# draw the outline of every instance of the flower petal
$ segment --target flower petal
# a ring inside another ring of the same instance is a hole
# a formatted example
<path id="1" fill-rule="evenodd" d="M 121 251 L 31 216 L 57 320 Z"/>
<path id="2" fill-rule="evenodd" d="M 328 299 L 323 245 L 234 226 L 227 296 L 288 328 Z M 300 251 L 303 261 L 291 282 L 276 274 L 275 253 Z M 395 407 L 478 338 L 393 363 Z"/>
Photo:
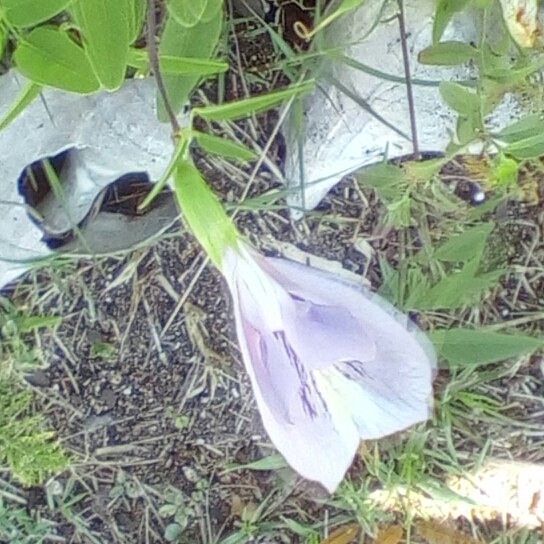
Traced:
<path id="1" fill-rule="evenodd" d="M 255 292 L 266 278 L 262 277 L 258 280 L 249 278 L 254 271 L 252 266 L 247 270 L 240 261 L 240 256 L 226 254 L 223 259 L 224 272 L 232 294 L 237 333 L 243 360 L 250 378 L 257 403 L 265 428 L 271 440 L 293 469 L 307 479 L 318 481 L 331 492 L 337 487 L 352 462 L 359 440 L 357 427 L 343 405 L 329 401 L 322 396 L 313 377 L 302 363 L 283 331 L 276 329 L 273 317 L 280 311 L 278 299 L 272 292 L 258 312 L 255 297 L 266 297 Z M 290 296 L 283 292 L 283 310 L 294 303 Z M 241 268 L 245 271 L 243 277 L 239 275 Z M 252 293 L 248 288 L 248 281 L 252 286 Z M 264 290 L 274 289 L 271 285 Z"/>
<path id="2" fill-rule="evenodd" d="M 433 349 L 416 337 L 417 331 L 410 331 L 405 318 L 377 297 L 372 296 L 357 285 L 290 261 L 267 259 L 242 247 L 240 253 L 228 250 L 223 260 L 223 271 L 233 295 L 237 332 L 243 358 L 263 421 L 270 438 L 292 467 L 304 477 L 321 482 L 329 491 L 334 490 L 351 464 L 360 437 L 376 439 L 428 418 L 428 402 L 432 385 Z"/>
<path id="3" fill-rule="evenodd" d="M 282 335 L 271 335 L 267 338 L 261 337 L 258 343 L 244 332 L 243 326 L 238 326 L 243 320 L 240 299 L 234 305 L 242 357 L 251 380 L 252 386 L 264 426 L 271 440 L 293 469 L 307 479 L 320 482 L 330 492 L 334 491 L 343 478 L 353 459 L 359 440 L 359 432 L 345 406 L 334 401 L 329 405 L 329 399 L 322 395 L 313 376 L 308 374 Z M 267 328 L 263 322 L 261 330 Z"/>
<path id="4" fill-rule="evenodd" d="M 284 259 L 260 257 L 260 263 L 264 270 L 269 274 L 296 299 L 307 300 L 319 305 L 345 308 L 358 321 L 368 337 L 376 344 L 378 355 L 386 353 L 394 359 L 389 361 L 390 365 L 406 364 L 416 369 L 428 368 L 429 382 L 431 370 L 436 364 L 436 355 L 431 342 L 408 317 L 377 295 L 372 293 L 362 286 L 325 272 Z M 353 357 L 353 359 L 363 361 L 367 359 Z M 387 361 L 380 360 L 380 365 L 387 364 Z"/>
<path id="5" fill-rule="evenodd" d="M 436 358 L 432 345 L 425 335 L 406 317 L 376 295 L 359 286 L 336 277 L 291 261 L 267 258 L 267 272 L 297 299 L 305 299 L 319 305 L 342 305 L 357 321 L 368 337 L 372 339 L 376 352 L 373 360 L 362 360 L 355 357 L 350 361 L 334 361 L 331 367 L 316 365 L 311 357 L 303 360 L 314 376 L 318 388 L 326 398 L 339 400 L 349 412 L 363 439 L 378 438 L 405 428 L 429 417 L 433 375 Z"/>
<path id="6" fill-rule="evenodd" d="M 284 312 L 285 327 L 290 333 L 290 339 L 298 355 L 305 363 L 311 361 L 312 368 L 320 368 L 329 366 L 335 362 L 346 360 L 372 361 L 376 356 L 376 347 L 374 342 L 365 331 L 358 320 L 352 316 L 350 312 L 344 308 L 337 306 L 315 304 L 307 300 L 301 300 L 294 298 L 296 313 L 290 315 Z"/>
<path id="7" fill-rule="evenodd" d="M 361 439 L 376 439 L 404 429 L 416 423 L 424 421 L 430 416 L 430 406 L 429 402 L 430 392 L 428 386 L 422 387 L 421 381 L 412 375 L 403 376 L 401 368 L 395 377 L 378 371 L 374 376 L 364 370 L 365 365 L 358 362 L 344 362 L 324 369 L 312 371 L 319 388 L 326 398 L 334 398 L 344 405 L 357 427 Z M 372 370 L 379 369 L 375 365 Z"/>

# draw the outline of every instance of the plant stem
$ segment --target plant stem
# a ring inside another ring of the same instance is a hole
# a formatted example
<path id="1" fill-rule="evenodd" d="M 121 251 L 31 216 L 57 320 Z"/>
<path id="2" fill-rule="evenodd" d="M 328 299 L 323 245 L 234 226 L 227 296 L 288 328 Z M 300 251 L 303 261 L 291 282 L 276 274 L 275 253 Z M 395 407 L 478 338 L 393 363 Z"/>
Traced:
<path id="1" fill-rule="evenodd" d="M 155 13 L 156 7 L 155 0 L 148 0 L 147 19 L 147 46 L 151 67 L 156 80 L 158 90 L 163 100 L 166 112 L 173 130 L 174 137 L 176 137 L 180 130 L 180 126 L 169 102 L 160 69 L 159 59 L 157 47 L 155 39 L 156 29 L 156 24 Z"/>
<path id="2" fill-rule="evenodd" d="M 401 36 L 401 40 L 403 56 L 404 69 L 406 82 L 409 111 L 413 148 L 414 161 L 420 159 L 415 111 L 412 82 L 411 78 L 409 57 L 406 32 L 404 12 L 404 0 L 397 0 L 399 11 L 398 17 Z"/>

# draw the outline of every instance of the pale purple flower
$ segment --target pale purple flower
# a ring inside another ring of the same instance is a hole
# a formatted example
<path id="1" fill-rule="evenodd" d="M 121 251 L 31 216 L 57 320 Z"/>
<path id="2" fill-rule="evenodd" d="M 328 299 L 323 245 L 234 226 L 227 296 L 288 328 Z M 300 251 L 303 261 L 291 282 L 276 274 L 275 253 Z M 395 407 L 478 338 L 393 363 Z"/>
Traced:
<path id="1" fill-rule="evenodd" d="M 237 333 L 242 355 L 265 427 L 273 443 L 291 466 L 305 478 L 319 482 L 331 492 L 339 485 L 352 461 L 361 439 L 376 439 L 428 419 L 431 405 L 433 369 L 435 362 L 434 351 L 429 341 L 401 314 L 377 297 L 359 286 L 328 273 L 287 260 L 262 256 L 242 242 L 236 247 L 226 246 L 221 265 L 233 297 Z"/>

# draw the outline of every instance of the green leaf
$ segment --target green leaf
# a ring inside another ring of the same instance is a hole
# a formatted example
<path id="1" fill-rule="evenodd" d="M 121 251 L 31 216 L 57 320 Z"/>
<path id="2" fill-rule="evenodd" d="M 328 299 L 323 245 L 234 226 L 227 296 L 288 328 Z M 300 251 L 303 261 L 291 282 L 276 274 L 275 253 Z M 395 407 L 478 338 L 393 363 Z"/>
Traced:
<path id="1" fill-rule="evenodd" d="M 169 17 L 166 23 L 159 48 L 159 57 L 165 56 L 201 59 L 210 59 L 217 46 L 222 27 L 223 19 L 222 11 L 218 11 L 216 15 L 206 22 L 202 21 L 189 28 L 180 25 L 173 17 Z M 194 88 L 202 76 L 201 74 L 188 75 L 172 74 L 164 73 L 163 78 L 166 92 L 170 105 L 175 113 L 179 112 L 188 101 Z M 158 118 L 162 121 L 167 121 L 168 117 L 165 110 L 162 98 L 159 93 L 158 98 Z"/>
<path id="2" fill-rule="evenodd" d="M 360 6 L 366 0 L 343 0 L 337 9 L 331 14 L 321 20 L 315 27 L 315 28 L 308 33 L 308 39 L 315 35 L 318 32 L 322 30 L 331 23 L 339 17 L 345 13 L 354 9 Z"/>
<path id="3" fill-rule="evenodd" d="M 184 529 L 177 523 L 170 523 L 165 527 L 164 537 L 166 541 L 171 542 L 178 540 L 182 533 Z"/>
<path id="4" fill-rule="evenodd" d="M 451 109 L 465 117 L 472 117 L 477 114 L 479 115 L 481 102 L 478 95 L 464 86 L 454 82 L 442 81 L 439 86 L 439 90 L 442 98 Z"/>
<path id="5" fill-rule="evenodd" d="M 405 171 L 402 167 L 388 163 L 381 163 L 360 170 L 356 175 L 357 180 L 362 186 L 374 189 L 378 198 L 386 203 L 389 203 L 399 199 L 404 193 L 408 182 L 408 178 Z"/>
<path id="6" fill-rule="evenodd" d="M 16 27 L 34 26 L 51 18 L 63 10 L 72 0 L 0 0 L 0 8 L 3 8 L 4 18 L 12 25 Z"/>
<path id="7" fill-rule="evenodd" d="M 33 30 L 17 47 L 13 56 L 17 70 L 24 76 L 38 84 L 57 88 L 68 91 L 85 94 L 97 91 L 100 85 L 83 50 L 63 32 L 56 27 L 44 26 Z"/>
<path id="8" fill-rule="evenodd" d="M 225 73 L 228 69 L 228 63 L 220 60 L 196 59 L 192 58 L 164 55 L 159 57 L 160 67 L 164 73 L 183 74 L 198 74 L 201 76 L 210 75 L 218 73 Z"/>
<path id="9" fill-rule="evenodd" d="M 3 56 L 7 42 L 8 38 L 8 31 L 5 25 L 0 18 L 0 58 Z"/>
<path id="10" fill-rule="evenodd" d="M 224 472 L 225 473 L 238 470 L 247 470 L 264 471 L 279 470 L 288 467 L 288 465 L 284 457 L 280 454 L 276 453 L 246 464 L 233 464 L 227 467 Z"/>
<path id="11" fill-rule="evenodd" d="M 109 90 L 116 90 L 121 86 L 125 78 L 129 44 L 130 46 L 130 22 L 135 20 L 129 15 L 132 11 L 131 0 L 74 0 L 70 10 L 76 23 L 82 32 L 85 50 L 95 73 L 102 86 Z"/>
<path id="12" fill-rule="evenodd" d="M 541 134 L 544 130 L 544 120 L 540 114 L 531 114 L 525 116 L 502 130 L 498 133 L 494 135 L 496 138 L 505 142 L 510 143 L 522 140 Z"/>
<path id="13" fill-rule="evenodd" d="M 544 55 L 540 55 L 529 64 L 522 62 L 515 66 L 503 66 L 505 67 L 496 66 L 486 67 L 485 77 L 503 85 L 514 85 L 517 83 L 521 83 L 529 76 L 541 70 L 544 65 Z"/>
<path id="14" fill-rule="evenodd" d="M 396 306 L 403 308 L 403 301 L 399 299 L 399 288 L 400 276 L 398 270 L 392 267 L 392 266 L 386 258 L 379 256 L 379 264 L 381 273 L 383 280 L 377 292 L 381 296 Z"/>
<path id="15" fill-rule="evenodd" d="M 239 118 L 268 109 L 279 104 L 285 100 L 290 98 L 296 95 L 313 89 L 315 81 L 311 80 L 279 91 L 274 91 L 258 96 L 234 101 L 223 104 L 203 107 L 198 107 L 193 109 L 193 113 L 207 119 L 211 119 L 219 121 L 233 120 Z"/>
<path id="16" fill-rule="evenodd" d="M 489 235 L 492 231 L 495 224 L 491 221 L 468 229 L 464 232 L 453 236 L 436 250 L 434 255 L 436 259 L 444 261 L 455 262 L 466 262 L 475 258 L 481 259 Z"/>
<path id="17" fill-rule="evenodd" d="M 18 94 L 17 96 L 8 109 L 8 110 L 4 116 L 0 121 L 0 131 L 6 128 L 40 93 L 42 88 L 41 86 L 31 81 L 28 81 Z"/>
<path id="18" fill-rule="evenodd" d="M 478 54 L 478 50 L 469 44 L 457 41 L 446 41 L 430 46 L 423 50 L 418 55 L 418 59 L 419 63 L 427 65 L 435 65 L 446 66 L 463 64 L 475 58 Z"/>
<path id="19" fill-rule="evenodd" d="M 167 5 L 169 11 L 179 24 L 185 27 L 191 27 L 202 21 L 210 20 L 222 8 L 222 0 L 170 0 Z"/>
<path id="20" fill-rule="evenodd" d="M 502 269 L 478 276 L 475 275 L 479 265 L 479 257 L 467 262 L 460 271 L 454 272 L 444 277 L 417 300 L 413 301 L 413 308 L 421 310 L 440 309 L 454 309 L 472 303 L 486 291 L 496 284 L 497 280 L 504 272 Z"/>
<path id="21" fill-rule="evenodd" d="M 429 334 L 439 354 L 445 358 L 453 366 L 479 365 L 503 360 L 535 351 L 544 345 L 542 339 L 526 336 L 502 334 L 483 329 L 475 329 L 456 328 L 445 331 L 436 329 Z"/>
<path id="22" fill-rule="evenodd" d="M 53 327 L 61 323 L 62 319 L 60 316 L 51 315 L 47 316 L 23 316 L 15 319 L 18 329 L 21 333 L 29 332 L 37 328 L 44 327 Z"/>
<path id="23" fill-rule="evenodd" d="M 453 16 L 456 13 L 463 10 L 472 0 L 438 0 L 434 18 L 432 35 L 433 39 L 433 45 L 439 42 L 445 29 Z"/>
<path id="24" fill-rule="evenodd" d="M 257 158 L 257 154 L 247 147 L 236 142 L 216 136 L 199 132 L 195 132 L 194 135 L 196 138 L 198 143 L 205 151 L 225 157 L 245 161 L 249 161 Z"/>
<path id="25" fill-rule="evenodd" d="M 419 267 L 412 268 L 409 268 L 406 272 L 406 283 L 405 290 L 407 290 L 407 295 L 401 305 L 403 309 L 416 309 L 418 306 L 418 301 L 422 299 L 429 290 L 429 280 Z"/>
<path id="26" fill-rule="evenodd" d="M 137 39 L 141 32 L 146 13 L 147 5 L 147 0 L 129 0 L 128 25 L 129 44 L 131 44 Z"/>
<path id="27" fill-rule="evenodd" d="M 224 251 L 229 246 L 236 248 L 240 235 L 224 208 L 205 181 L 196 167 L 188 160 L 180 160 L 174 170 L 174 190 L 183 218 L 214 264 L 221 270 Z"/>
<path id="28" fill-rule="evenodd" d="M 497 138 L 509 144 L 502 150 L 512 155 L 520 160 L 524 160 L 538 158 L 544 154 L 544 119 L 538 114 L 532 114 L 524 117 L 518 121 L 507 127 L 494 136 Z"/>
<path id="29" fill-rule="evenodd" d="M 160 517 L 164 518 L 172 516 L 174 516 L 178 509 L 178 506 L 174 504 L 164 504 L 159 508 L 158 512 Z"/>
<path id="30" fill-rule="evenodd" d="M 544 132 L 529 138 L 517 141 L 507 145 L 503 150 L 506 154 L 507 152 L 519 160 L 537 159 L 544 155 Z"/>
<path id="31" fill-rule="evenodd" d="M 176 57 L 168 55 L 160 55 L 159 60 L 160 68 L 162 73 L 183 74 L 195 74 L 199 76 L 225 72 L 228 68 L 228 64 L 223 61 L 217 60 L 199 59 L 183 57 Z M 127 64 L 141 70 L 145 70 L 149 65 L 149 56 L 147 50 L 144 49 L 130 48 L 128 56 Z"/>

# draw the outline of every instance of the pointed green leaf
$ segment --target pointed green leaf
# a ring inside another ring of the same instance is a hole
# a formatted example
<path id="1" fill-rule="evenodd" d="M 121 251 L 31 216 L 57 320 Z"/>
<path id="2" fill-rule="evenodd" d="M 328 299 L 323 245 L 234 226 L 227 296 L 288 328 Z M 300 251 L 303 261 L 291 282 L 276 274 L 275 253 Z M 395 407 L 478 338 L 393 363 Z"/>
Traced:
<path id="1" fill-rule="evenodd" d="M 433 23 L 433 30 L 432 35 L 434 44 L 439 42 L 445 29 L 453 16 L 456 13 L 463 10 L 472 0 L 438 0 Z"/>
<path id="2" fill-rule="evenodd" d="M 505 142 L 510 143 L 522 140 L 541 134 L 544 130 L 544 120 L 540 114 L 531 114 L 523 117 L 505 128 L 495 135 L 496 138 Z"/>
<path id="3" fill-rule="evenodd" d="M 478 50 L 469 44 L 463 42 L 453 41 L 446 41 L 430 46 L 423 50 L 418 55 L 418 59 L 419 63 L 427 65 L 433 65 L 446 66 L 463 64 L 475 58 L 478 54 Z"/>
<path id="4" fill-rule="evenodd" d="M 514 144 L 509 144 L 504 150 L 505 152 L 510 154 L 519 160 L 525 160 L 538 159 L 544 156 L 544 134 L 525 140 L 523 140 Z"/>
<path id="5" fill-rule="evenodd" d="M 169 0 L 167 6 L 170 13 L 176 20 L 179 24 L 185 27 L 190 27 L 195 25 L 202 20 L 202 18 L 207 8 L 208 0 Z M 210 0 L 211 3 L 214 0 Z"/>
<path id="6" fill-rule="evenodd" d="M 456 328 L 445 331 L 436 329 L 429 334 L 439 354 L 443 356 L 453 366 L 479 365 L 503 360 L 532 352 L 543 347 L 544 343 L 542 339 L 527 336 L 503 334 L 481 329 L 472 329 Z"/>
<path id="7" fill-rule="evenodd" d="M 42 88 L 41 86 L 31 81 L 26 83 L 8 109 L 8 110 L 4 116 L 0 121 L 0 131 L 7 127 L 39 94 Z"/>
<path id="8" fill-rule="evenodd" d="M 530 114 L 510 125 L 494 136 L 498 139 L 508 143 L 504 151 L 512 155 L 520 160 L 524 160 L 538 158 L 544 154 L 544 120 L 540 114 Z"/>
<path id="9" fill-rule="evenodd" d="M 224 252 L 227 246 L 236 246 L 240 235 L 218 199 L 207 184 L 198 170 L 189 160 L 181 160 L 174 169 L 174 190 L 183 218 L 214 264 L 220 269 Z"/>
<path id="10" fill-rule="evenodd" d="M 481 259 L 488 237 L 494 227 L 494 222 L 488 222 L 468 229 L 464 232 L 452 237 L 438 248 L 434 255 L 436 259 L 444 261 L 457 262 L 466 262 L 475 258 Z"/>
<path id="11" fill-rule="evenodd" d="M 510 154 L 519 160 L 524 160 L 537 159 L 544 156 L 544 131 L 543 133 L 521 140 L 509 144 L 502 150 L 506 153 Z"/>
<path id="12" fill-rule="evenodd" d="M 284 457 L 281 454 L 277 453 L 245 464 L 233 464 L 227 467 L 223 472 L 224 473 L 239 470 L 245 470 L 266 471 L 279 470 L 288 467 L 288 465 Z"/>
<path id="13" fill-rule="evenodd" d="M 374 189 L 379 199 L 387 203 L 397 200 L 405 191 L 408 180 L 406 172 L 402 167 L 389 163 L 381 163 L 360 170 L 356 175 L 357 179 L 362 186 Z"/>
<path id="14" fill-rule="evenodd" d="M 162 73 L 181 74 L 195 74 L 199 76 L 225 72 L 228 68 L 228 63 L 218 60 L 199 59 L 184 57 L 178 57 L 167 55 L 161 55 L 159 58 L 160 68 Z M 130 48 L 127 61 L 127 64 L 141 70 L 145 70 L 149 65 L 149 56 L 147 50 L 144 49 Z"/>
<path id="15" fill-rule="evenodd" d="M 210 153 L 219 155 L 227 158 L 231 158 L 243 161 L 249 161 L 257 158 L 257 154 L 247 147 L 236 142 L 213 135 L 197 132 L 196 131 L 195 136 L 199 145 L 206 151 Z"/>
<path id="16" fill-rule="evenodd" d="M 398 270 L 392 267 L 392 266 L 386 258 L 379 256 L 379 264 L 382 277 L 382 282 L 378 290 L 378 294 L 383 297 L 394 305 L 403 308 L 403 301 L 399 300 L 399 290 L 400 276 Z"/>
<path id="17" fill-rule="evenodd" d="M 63 10 L 72 0 L 0 0 L 0 11 L 3 11 L 5 19 L 12 25 L 16 27 L 34 26 L 51 18 Z"/>
<path id="18" fill-rule="evenodd" d="M 44 26 L 34 30 L 19 43 L 13 55 L 17 70 L 26 77 L 38 84 L 57 88 L 68 91 L 85 94 L 97 91 L 100 85 L 83 50 L 63 32 L 55 27 Z"/>
<path id="19" fill-rule="evenodd" d="M 74 0 L 70 10 L 76 23 L 82 32 L 85 50 L 95 73 L 102 86 L 109 90 L 116 90 L 121 86 L 125 78 L 128 50 L 130 43 L 130 22 L 135 20 L 128 15 L 132 13 L 131 0 Z"/>
<path id="20" fill-rule="evenodd" d="M 5 25 L 0 18 L 0 58 L 3 56 L 7 42 L 8 38 L 8 30 Z"/>
<path id="21" fill-rule="evenodd" d="M 223 14 L 219 10 L 216 15 L 207 22 L 200 22 L 189 28 L 180 25 L 173 17 L 169 17 L 166 23 L 159 48 L 159 56 L 185 57 L 199 59 L 209 59 L 216 49 L 221 31 L 223 19 Z M 188 101 L 193 90 L 201 77 L 201 74 L 183 75 L 164 73 L 163 78 L 166 91 L 170 105 L 175 113 L 179 112 Z M 168 119 L 161 96 L 158 95 L 158 119 L 164 122 Z"/>
<path id="22" fill-rule="evenodd" d="M 159 57 L 160 67 L 164 73 L 179 74 L 196 74 L 203 76 L 226 72 L 228 69 L 228 65 L 225 61 L 204 59 L 198 59 L 183 57 L 178 57 L 167 55 L 163 55 Z"/>
<path id="23" fill-rule="evenodd" d="M 285 100 L 290 98 L 298 94 L 309 91 L 314 88 L 314 81 L 310 80 L 299 85 L 295 85 L 286 89 L 267 93 L 259 96 L 238 100 L 223 104 L 204 107 L 198 107 L 193 109 L 194 114 L 209 119 L 220 121 L 232 120 L 263 111 L 279 104 Z"/>
<path id="24" fill-rule="evenodd" d="M 463 116 L 470 117 L 480 112 L 480 98 L 476 93 L 464 86 L 454 82 L 444 81 L 439 84 L 439 90 L 442 98 L 451 109 Z"/>
<path id="25" fill-rule="evenodd" d="M 137 39 L 141 32 L 146 13 L 147 5 L 147 0 L 129 0 L 128 25 L 129 44 L 131 44 Z"/>
<path id="26" fill-rule="evenodd" d="M 496 284 L 499 278 L 505 271 L 499 270 L 487 273 L 480 276 L 475 275 L 479 265 L 479 257 L 467 262 L 460 271 L 453 272 L 443 278 L 416 301 L 413 304 L 414 309 L 424 310 L 435 309 L 454 309 L 472 303 L 486 291 Z"/>

